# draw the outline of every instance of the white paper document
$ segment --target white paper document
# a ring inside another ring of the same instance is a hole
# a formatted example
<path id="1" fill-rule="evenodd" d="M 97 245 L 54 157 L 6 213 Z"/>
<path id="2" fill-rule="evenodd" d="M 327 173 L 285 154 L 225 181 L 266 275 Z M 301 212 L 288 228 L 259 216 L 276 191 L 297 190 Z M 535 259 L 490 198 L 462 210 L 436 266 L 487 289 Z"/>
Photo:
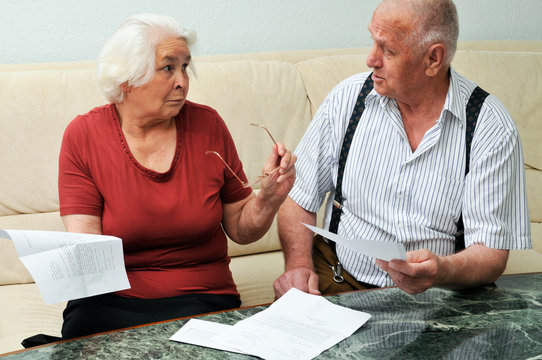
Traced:
<path id="1" fill-rule="evenodd" d="M 176 341 L 189 343 L 207 347 L 253 355 L 266 359 L 281 359 L 294 360 L 312 359 L 327 349 L 351 335 L 371 317 L 372 315 L 333 304 L 321 296 L 311 295 L 293 288 L 266 309 L 231 326 L 225 325 L 215 326 L 216 324 L 200 320 L 196 321 L 191 320 L 169 339 Z"/>
<path id="2" fill-rule="evenodd" d="M 0 230 L 0 237 L 9 238 L 13 241 L 19 257 L 32 276 L 42 295 L 45 303 L 49 305 L 56 303 L 130 288 L 125 268 L 122 245 L 122 239 L 111 236 L 49 231 L 13 230 Z"/>
<path id="3" fill-rule="evenodd" d="M 406 260 L 406 251 L 402 243 L 396 243 L 372 240 L 358 239 L 348 239 L 320 228 L 302 223 L 314 232 L 321 235 L 325 238 L 348 248 L 364 254 L 365 255 L 384 260 L 389 261 L 393 259 Z"/>

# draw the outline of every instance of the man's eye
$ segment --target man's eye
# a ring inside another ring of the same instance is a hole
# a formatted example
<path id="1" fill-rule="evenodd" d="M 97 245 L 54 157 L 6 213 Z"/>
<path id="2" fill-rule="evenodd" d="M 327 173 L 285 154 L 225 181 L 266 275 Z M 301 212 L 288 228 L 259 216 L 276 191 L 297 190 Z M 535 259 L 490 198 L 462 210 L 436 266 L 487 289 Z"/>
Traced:
<path id="1" fill-rule="evenodd" d="M 188 68 L 189 64 L 183 64 L 182 67 L 183 71 L 184 71 Z"/>
<path id="2" fill-rule="evenodd" d="M 169 71 L 170 71 L 174 68 L 170 65 L 167 65 L 163 67 L 162 70 Z"/>

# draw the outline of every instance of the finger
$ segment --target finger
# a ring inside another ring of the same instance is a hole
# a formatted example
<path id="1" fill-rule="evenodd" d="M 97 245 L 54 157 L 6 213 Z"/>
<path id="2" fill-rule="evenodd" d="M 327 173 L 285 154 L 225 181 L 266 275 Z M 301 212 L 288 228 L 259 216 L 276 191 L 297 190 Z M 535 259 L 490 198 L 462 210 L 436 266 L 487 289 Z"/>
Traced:
<path id="1" fill-rule="evenodd" d="M 287 152 L 281 161 L 281 166 L 287 171 L 293 168 L 294 168 L 295 164 L 297 161 L 297 156 L 290 151 L 287 151 Z"/>
<path id="2" fill-rule="evenodd" d="M 277 152 L 280 157 L 282 157 L 286 154 L 287 150 L 287 149 L 283 143 L 281 142 L 279 142 L 275 144 L 277 148 Z"/>
<path id="3" fill-rule="evenodd" d="M 269 173 L 276 168 L 280 158 L 276 150 L 275 144 L 272 150 L 270 154 L 269 154 L 265 164 L 264 165 L 263 170 L 263 174 Z"/>
<path id="4" fill-rule="evenodd" d="M 424 267 L 424 262 L 409 262 L 401 260 L 393 260 L 389 262 L 389 268 L 394 270 L 397 272 L 407 275 L 411 277 L 418 277 L 420 273 L 423 273 Z"/>
<path id="5" fill-rule="evenodd" d="M 290 168 L 288 171 L 283 174 L 282 174 L 276 179 L 277 183 L 281 183 L 290 179 L 294 179 L 295 180 L 296 173 L 295 168 Z"/>
<path id="6" fill-rule="evenodd" d="M 291 166 L 290 164 L 291 160 L 291 155 L 292 155 L 290 151 L 286 151 L 282 157 L 281 156 L 280 165 L 280 172 L 283 173 L 287 171 Z"/>
<path id="7" fill-rule="evenodd" d="M 375 263 L 375 265 L 382 269 L 383 270 L 387 272 L 388 272 L 388 267 L 389 269 L 388 262 L 380 259 L 377 259 Z"/>
<path id="8" fill-rule="evenodd" d="M 283 295 L 289 290 L 293 287 L 295 287 L 293 281 L 292 277 L 290 273 L 284 273 L 276 280 L 275 281 L 273 285 L 275 290 L 275 294 L 277 298 Z"/>
<path id="9" fill-rule="evenodd" d="M 319 290 L 319 280 L 318 275 L 317 275 L 313 273 L 309 278 L 308 285 L 308 290 L 309 294 L 317 295 L 321 295 L 321 293 Z"/>

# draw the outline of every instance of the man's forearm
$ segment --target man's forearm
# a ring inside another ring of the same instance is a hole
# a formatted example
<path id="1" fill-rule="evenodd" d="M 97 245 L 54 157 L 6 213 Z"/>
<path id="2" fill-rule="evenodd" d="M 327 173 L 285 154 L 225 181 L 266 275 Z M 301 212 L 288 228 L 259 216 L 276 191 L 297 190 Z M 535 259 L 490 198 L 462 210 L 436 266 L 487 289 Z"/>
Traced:
<path id="1" fill-rule="evenodd" d="M 312 225 L 316 225 L 316 213 L 308 212 L 288 197 L 281 207 L 278 213 L 278 223 L 279 235 L 285 259 L 285 264 L 286 270 L 292 269 L 298 267 L 306 267 L 313 268 L 312 255 L 313 232 L 301 223 L 306 223 Z"/>
<path id="2" fill-rule="evenodd" d="M 442 257 L 440 259 L 442 271 L 440 271 L 437 279 L 435 285 L 444 287 L 461 288 L 474 286 L 482 284 L 492 283 L 502 274 L 505 269 L 508 256 L 508 250 L 492 249 L 480 244 L 474 244 L 461 252 L 453 255 Z"/>

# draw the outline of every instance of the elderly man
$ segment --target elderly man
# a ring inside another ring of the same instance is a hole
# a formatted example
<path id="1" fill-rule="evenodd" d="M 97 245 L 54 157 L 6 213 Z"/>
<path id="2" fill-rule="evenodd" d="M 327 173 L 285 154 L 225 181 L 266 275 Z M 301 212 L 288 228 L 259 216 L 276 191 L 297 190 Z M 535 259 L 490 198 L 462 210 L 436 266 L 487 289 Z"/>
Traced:
<path id="1" fill-rule="evenodd" d="M 455 52 L 458 35 L 458 20 L 456 7 L 451 0 L 383 0 L 375 10 L 369 28 L 374 43 L 366 62 L 373 72 L 354 75 L 336 86 L 325 99 L 296 151 L 298 158 L 296 183 L 278 213 L 279 232 L 286 262 L 285 272 L 273 283 L 277 298 L 292 287 L 314 294 L 333 293 L 369 287 L 397 286 L 409 293 L 420 293 L 433 286 L 463 288 L 494 282 L 505 269 L 509 249 L 531 248 L 522 151 L 518 132 L 508 112 L 500 102 L 454 71 L 450 65 Z M 300 223 L 316 224 L 316 213 L 330 191 L 323 226 L 347 238 L 359 238 L 402 243 L 407 251 L 407 260 L 378 260 L 341 246 L 325 242 Z M 463 232 L 464 250 L 456 250 L 456 241 Z M 467 107 L 469 99 L 473 105 L 482 104 L 474 114 Z"/>

